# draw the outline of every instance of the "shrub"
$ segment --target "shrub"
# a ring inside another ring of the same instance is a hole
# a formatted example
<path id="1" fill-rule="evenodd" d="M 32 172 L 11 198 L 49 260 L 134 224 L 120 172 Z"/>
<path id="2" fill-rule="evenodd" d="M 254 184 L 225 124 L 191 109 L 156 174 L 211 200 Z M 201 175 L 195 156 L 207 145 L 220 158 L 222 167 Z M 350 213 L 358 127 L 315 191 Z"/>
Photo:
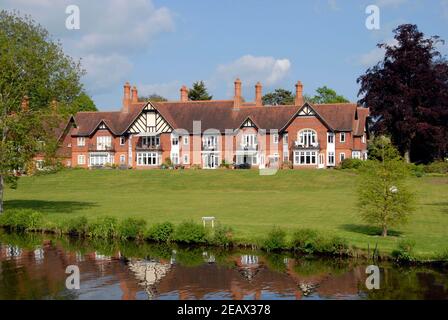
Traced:
<path id="1" fill-rule="evenodd" d="M 218 226 L 213 229 L 213 232 L 208 242 L 213 245 L 220 246 L 228 247 L 233 245 L 233 231 L 230 227 L 217 225 Z"/>
<path id="2" fill-rule="evenodd" d="M 326 236 L 320 235 L 317 231 L 310 229 L 300 229 L 293 233 L 292 242 L 292 246 L 294 250 L 302 253 L 309 254 L 319 254 L 344 255 L 349 255 L 349 246 L 346 240 L 340 237 L 334 236 Z"/>
<path id="3" fill-rule="evenodd" d="M 425 169 L 426 169 L 424 165 L 421 165 L 409 164 L 409 170 L 414 176 L 419 178 L 424 176 L 425 174 Z"/>
<path id="4" fill-rule="evenodd" d="M 345 159 L 341 162 L 340 167 L 342 169 L 358 169 L 362 166 L 364 162 L 362 160 L 358 159 L 346 158 L 348 159 Z"/>
<path id="5" fill-rule="evenodd" d="M 120 238 L 124 240 L 129 239 L 141 239 L 144 237 L 144 233 L 146 225 L 146 221 L 141 219 L 127 218 L 120 223 L 118 227 L 118 233 Z"/>
<path id="6" fill-rule="evenodd" d="M 439 161 L 430 164 L 425 167 L 425 172 L 430 173 L 444 174 L 448 174 L 448 161 Z"/>
<path id="7" fill-rule="evenodd" d="M 107 217 L 102 217 L 97 219 L 92 223 L 89 226 L 89 230 L 88 234 L 90 237 L 99 238 L 113 238 L 117 236 L 117 228 L 118 224 L 116 218 L 105 216 Z"/>
<path id="8" fill-rule="evenodd" d="M 393 250 L 392 252 L 392 256 L 398 263 L 407 262 L 411 262 L 415 260 L 414 253 L 413 255 L 415 244 L 416 243 L 410 240 L 401 240 L 398 244 L 397 249 Z"/>
<path id="9" fill-rule="evenodd" d="M 264 241 L 262 247 L 268 251 L 274 251 L 284 249 L 286 246 L 286 242 L 285 240 L 286 236 L 286 232 L 283 230 L 277 227 L 275 227 L 268 233 L 267 237 Z"/>
<path id="10" fill-rule="evenodd" d="M 206 234 L 205 230 L 203 226 L 192 222 L 182 222 L 176 229 L 173 235 L 172 239 L 177 242 L 190 243 L 204 243 L 206 239 Z"/>
<path id="11" fill-rule="evenodd" d="M 222 168 L 228 169 L 230 168 L 230 164 L 228 163 L 223 159 L 219 167 Z"/>
<path id="12" fill-rule="evenodd" d="M 4 212 L 0 217 L 0 225 L 5 227 L 11 229 L 19 231 L 27 231 L 36 230 L 40 228 L 42 224 L 43 218 L 41 213 L 31 209 L 18 209 L 16 210 L 9 210 Z"/>
<path id="13" fill-rule="evenodd" d="M 84 235 L 88 234 L 88 221 L 86 217 L 82 216 L 78 217 L 76 217 L 69 219 L 63 224 L 66 224 L 62 227 L 64 231 L 65 232 L 69 234 Z"/>
<path id="14" fill-rule="evenodd" d="M 173 224 L 169 222 L 164 222 L 166 223 L 161 223 L 153 225 L 149 230 L 147 234 L 147 238 L 150 240 L 160 242 L 165 242 L 169 241 L 173 234 L 174 230 L 174 228 Z"/>
<path id="15" fill-rule="evenodd" d="M 309 229 L 300 229 L 295 231 L 292 238 L 292 246 L 294 250 L 300 252 L 310 254 L 316 252 L 318 248 L 319 236 L 317 231 Z"/>

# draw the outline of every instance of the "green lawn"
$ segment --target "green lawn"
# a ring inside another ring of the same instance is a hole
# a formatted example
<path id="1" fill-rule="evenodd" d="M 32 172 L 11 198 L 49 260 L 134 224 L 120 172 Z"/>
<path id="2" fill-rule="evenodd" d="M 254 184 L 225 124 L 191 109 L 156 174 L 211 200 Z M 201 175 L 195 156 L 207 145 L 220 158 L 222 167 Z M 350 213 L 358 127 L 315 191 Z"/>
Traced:
<path id="1" fill-rule="evenodd" d="M 435 177 L 413 178 L 411 184 L 418 195 L 418 207 L 407 225 L 393 230 L 393 236 L 386 239 L 376 236 L 373 230 L 362 223 L 356 209 L 356 173 L 333 170 L 280 171 L 275 176 L 260 176 L 256 170 L 242 171 L 219 171 L 196 170 L 174 171 L 126 171 L 104 170 L 93 171 L 77 170 L 66 170 L 57 174 L 21 178 L 17 190 L 6 190 L 6 208 L 32 208 L 45 212 L 56 220 L 66 216 L 84 215 L 90 218 L 102 215 L 143 218 L 150 223 L 169 221 L 176 223 L 191 219 L 201 223 L 201 216 L 215 216 L 221 223 L 231 226 L 239 240 L 252 242 L 263 237 L 275 224 L 291 232 L 298 227 L 312 228 L 344 237 L 361 248 L 373 247 L 377 241 L 381 252 L 388 252 L 395 247 L 398 240 L 404 238 L 413 239 L 417 244 L 416 249 L 420 257 L 432 256 L 448 249 L 448 177 Z"/>

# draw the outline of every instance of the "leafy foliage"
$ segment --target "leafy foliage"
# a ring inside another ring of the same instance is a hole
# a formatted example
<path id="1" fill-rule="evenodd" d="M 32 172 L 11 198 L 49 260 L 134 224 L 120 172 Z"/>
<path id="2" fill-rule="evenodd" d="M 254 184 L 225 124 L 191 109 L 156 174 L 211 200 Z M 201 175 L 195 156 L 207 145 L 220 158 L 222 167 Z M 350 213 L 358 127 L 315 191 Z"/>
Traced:
<path id="1" fill-rule="evenodd" d="M 271 93 L 265 94 L 262 98 L 263 105 L 274 105 L 272 106 L 281 105 L 294 105 L 294 100 L 295 98 L 292 92 L 284 89 L 278 88 L 280 89 L 275 89 L 275 91 Z"/>
<path id="2" fill-rule="evenodd" d="M 369 143 L 368 150 L 369 159 L 381 161 L 386 160 L 399 160 L 401 157 L 397 149 L 393 146 L 390 138 L 386 136 L 379 136 L 375 137 L 371 143 Z"/>
<path id="3" fill-rule="evenodd" d="M 429 173 L 448 174 L 448 161 L 437 161 L 426 166 L 425 168 L 425 172 Z"/>
<path id="4" fill-rule="evenodd" d="M 141 102 L 145 102 L 149 101 L 156 102 L 162 102 L 169 101 L 166 98 L 160 95 L 156 94 L 152 94 L 148 96 L 142 96 L 138 98 L 138 101 Z"/>
<path id="5" fill-rule="evenodd" d="M 142 219 L 128 218 L 127 218 L 121 222 L 118 227 L 118 231 L 120 238 L 124 240 L 129 239 L 143 239 L 145 231 L 146 223 L 146 221 Z"/>
<path id="6" fill-rule="evenodd" d="M 326 86 L 324 86 L 317 89 L 316 88 L 316 93 L 317 94 L 312 97 L 305 97 L 305 100 L 313 104 L 320 104 L 341 103 L 348 103 L 349 101 L 344 96 L 340 95 L 337 94 L 336 91 Z"/>
<path id="7" fill-rule="evenodd" d="M 204 243 L 206 240 L 206 233 L 205 228 L 201 225 L 197 224 L 193 222 L 184 222 L 178 225 L 173 235 L 173 241 L 191 244 Z"/>
<path id="8" fill-rule="evenodd" d="M 415 260 L 414 251 L 415 243 L 414 241 L 406 240 L 401 240 L 398 244 L 398 248 L 392 251 L 392 256 L 396 261 L 400 263 L 404 263 L 411 262 Z"/>
<path id="9" fill-rule="evenodd" d="M 208 100 L 212 100 L 213 96 L 209 95 L 208 91 L 203 81 L 198 81 L 194 83 L 193 82 L 193 86 L 188 92 L 188 96 L 189 100 L 193 101 Z"/>
<path id="10" fill-rule="evenodd" d="M 112 217 L 106 217 L 100 217 L 90 224 L 89 229 L 89 236 L 95 238 L 101 238 L 108 239 L 115 238 L 118 234 L 118 223 L 116 218 Z"/>
<path id="11" fill-rule="evenodd" d="M 286 246 L 286 232 L 278 227 L 274 227 L 268 234 L 266 239 L 265 239 L 262 247 L 268 251 L 272 251 L 281 250 L 285 248 Z"/>
<path id="12" fill-rule="evenodd" d="M 41 226 L 42 218 L 43 218 L 41 213 L 31 209 L 19 209 L 17 210 L 10 210 L 1 215 L 0 216 L 0 226 L 7 227 L 7 228 L 19 231 L 28 231 L 37 230 Z"/>
<path id="13" fill-rule="evenodd" d="M 341 162 L 340 167 L 342 169 L 358 169 L 362 166 L 364 162 L 361 160 L 360 159 L 346 158 Z"/>
<path id="14" fill-rule="evenodd" d="M 448 151 L 448 107 L 448 63 L 437 50 L 437 46 L 441 40 L 437 36 L 426 38 L 423 33 L 419 31 L 416 25 L 404 24 L 394 30 L 396 43 L 390 45 L 386 43 L 379 44 L 378 47 L 385 49 L 385 56 L 383 60 L 373 67 L 368 69 L 365 74 L 358 78 L 360 85 L 359 96 L 362 96 L 360 103 L 370 107 L 372 115 L 376 121 L 374 128 L 377 133 L 390 134 L 394 143 L 407 160 L 426 163 L 436 159 L 442 159 Z"/>
<path id="15" fill-rule="evenodd" d="M 161 223 L 151 226 L 147 234 L 147 238 L 150 240 L 160 242 L 165 242 L 169 241 L 174 231 L 174 226 L 173 224 L 169 222 L 164 222 L 166 223 Z"/>

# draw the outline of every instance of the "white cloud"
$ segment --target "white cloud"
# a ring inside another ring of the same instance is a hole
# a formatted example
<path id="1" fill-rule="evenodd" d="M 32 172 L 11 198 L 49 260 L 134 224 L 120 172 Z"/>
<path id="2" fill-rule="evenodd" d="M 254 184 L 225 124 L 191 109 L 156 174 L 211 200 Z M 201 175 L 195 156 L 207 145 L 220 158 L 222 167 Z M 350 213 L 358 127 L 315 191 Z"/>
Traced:
<path id="1" fill-rule="evenodd" d="M 222 83 L 223 81 L 232 83 L 237 77 L 241 79 L 245 85 L 255 85 L 256 81 L 261 81 L 268 86 L 276 84 L 283 79 L 287 75 L 291 68 L 291 62 L 287 59 L 279 59 L 269 56 L 261 56 L 245 55 L 229 63 L 218 66 L 218 67 L 212 79 L 213 82 L 217 80 Z"/>
<path id="2" fill-rule="evenodd" d="M 114 90 L 118 84 L 126 78 L 132 68 L 131 56 L 148 48 L 156 36 L 168 32 L 174 31 L 175 27 L 173 14 L 167 7 L 156 7 L 151 0 L 134 0 L 130 1 L 114 0 L 2 0 L 2 8 L 9 10 L 18 10 L 23 14 L 29 14 L 53 35 L 63 43 L 64 51 L 76 59 L 82 58 L 83 66 L 87 70 L 86 85 L 93 85 L 87 89 L 93 94 L 105 92 L 108 88 Z M 67 5 L 77 5 L 80 10 L 80 30 L 66 30 L 65 21 L 68 16 L 65 12 Z"/>

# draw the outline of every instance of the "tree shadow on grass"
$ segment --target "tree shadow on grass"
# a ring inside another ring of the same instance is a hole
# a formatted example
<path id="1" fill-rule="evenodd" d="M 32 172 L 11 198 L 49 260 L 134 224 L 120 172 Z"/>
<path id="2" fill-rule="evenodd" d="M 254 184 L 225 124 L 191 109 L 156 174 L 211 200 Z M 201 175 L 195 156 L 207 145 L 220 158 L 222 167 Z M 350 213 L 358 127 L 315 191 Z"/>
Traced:
<path id="1" fill-rule="evenodd" d="M 425 206 L 431 206 L 440 207 L 440 211 L 445 214 L 448 214 L 448 202 L 435 202 L 433 203 L 424 203 Z"/>
<path id="2" fill-rule="evenodd" d="M 97 206 L 95 203 L 88 202 L 70 201 L 55 201 L 33 200 L 8 200 L 4 202 L 4 206 L 6 210 L 11 209 L 32 209 L 43 213 L 66 214 L 72 213 L 76 211 Z"/>
<path id="3" fill-rule="evenodd" d="M 382 232 L 381 228 L 377 227 L 364 225 L 350 224 L 346 224 L 341 226 L 341 229 L 348 231 L 367 235 L 372 236 L 381 236 Z M 392 229 L 388 229 L 388 236 L 396 237 L 400 237 L 403 233 Z"/>

